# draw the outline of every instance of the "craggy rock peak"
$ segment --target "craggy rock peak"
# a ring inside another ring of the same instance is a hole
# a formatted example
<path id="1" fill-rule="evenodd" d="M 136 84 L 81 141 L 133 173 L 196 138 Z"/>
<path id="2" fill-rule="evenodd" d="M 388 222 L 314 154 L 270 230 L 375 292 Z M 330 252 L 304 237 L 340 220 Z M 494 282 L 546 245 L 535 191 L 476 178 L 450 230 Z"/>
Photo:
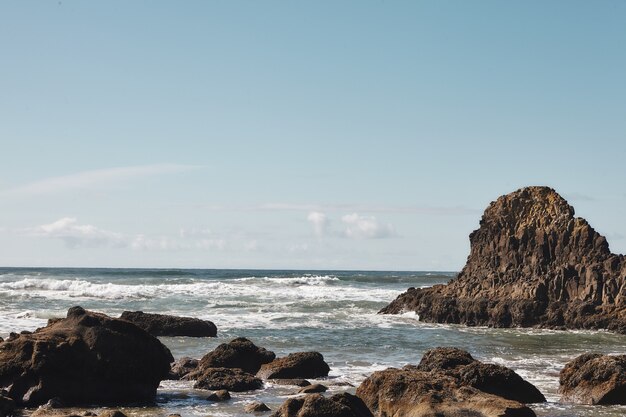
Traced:
<path id="1" fill-rule="evenodd" d="M 626 355 L 615 356 L 596 354 L 584 354 L 566 364 L 560 375 L 560 391 L 563 401 L 593 405 L 598 404 L 626 404 Z"/>
<path id="2" fill-rule="evenodd" d="M 196 318 L 147 313 L 140 311 L 131 312 L 125 310 L 119 318 L 131 322 L 155 336 L 178 336 L 201 337 L 215 337 L 217 334 L 217 329 L 214 323 Z"/>
<path id="3" fill-rule="evenodd" d="M 606 239 L 595 231 L 584 219 L 574 217 L 574 209 L 553 189 L 546 187 L 527 187 L 499 198 L 485 210 L 478 229 L 470 234 L 471 251 L 465 266 L 458 276 L 447 284 L 424 289 L 409 289 L 380 312 L 391 314 L 414 310 L 423 321 L 499 327 L 529 327 L 603 329 L 626 333 L 626 262 L 622 255 L 611 254 Z"/>
<path id="4" fill-rule="evenodd" d="M 32 406 L 43 404 L 56 397 L 65 405 L 98 404 L 104 405 L 153 401 L 160 381 L 167 377 L 173 357 L 170 352 L 158 339 L 131 323 L 101 314 L 87 311 L 79 306 L 68 309 L 67 317 L 32 333 L 14 334 L 0 345 L 0 388 L 7 388 L 8 394 L 18 405 Z"/>
<path id="5" fill-rule="evenodd" d="M 481 363 L 473 358 L 468 352 L 455 348 L 436 348 L 426 352 L 418 366 L 409 365 L 401 369 L 390 368 L 383 371 L 375 372 L 358 387 L 356 393 L 377 416 L 412 417 L 451 416 L 497 417 L 532 417 L 536 414 L 522 403 L 544 402 L 545 398 L 537 389 L 510 369 L 501 366 Z"/>

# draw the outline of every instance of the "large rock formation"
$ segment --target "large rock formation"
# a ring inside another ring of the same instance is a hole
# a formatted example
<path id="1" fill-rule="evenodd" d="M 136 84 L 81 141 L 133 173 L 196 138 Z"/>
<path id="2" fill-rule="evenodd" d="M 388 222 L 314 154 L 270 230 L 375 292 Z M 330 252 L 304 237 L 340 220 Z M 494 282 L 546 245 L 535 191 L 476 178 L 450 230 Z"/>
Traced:
<path id="1" fill-rule="evenodd" d="M 0 388 L 6 389 L 10 397 L 19 405 L 33 406 L 44 404 L 55 397 L 65 405 L 96 404 L 121 404 L 153 401 L 160 381 L 167 377 L 173 357 L 170 352 L 158 339 L 131 323 L 104 315 L 87 311 L 80 307 L 74 307 L 68 310 L 67 317 L 32 333 L 14 334 L 0 345 Z"/>
<path id="2" fill-rule="evenodd" d="M 217 328 L 213 322 L 190 317 L 183 317 L 150 313 L 145 313 L 141 311 L 124 311 L 119 318 L 131 322 L 155 336 L 178 336 L 201 337 L 215 337 L 217 334 Z"/>
<path id="3" fill-rule="evenodd" d="M 531 327 L 603 329 L 626 333 L 626 262 L 623 255 L 611 254 L 606 239 L 595 231 L 584 219 L 574 217 L 574 209 L 553 189 L 546 187 L 527 187 L 499 198 L 485 210 L 479 228 L 470 234 L 471 251 L 465 266 L 458 276 L 447 284 L 423 289 L 410 288 L 380 312 L 392 314 L 414 310 L 423 321 L 499 327 Z"/>
<path id="4" fill-rule="evenodd" d="M 616 356 L 596 354 L 584 354 L 566 364 L 560 375 L 560 391 L 563 401 L 593 405 L 598 404 L 626 404 L 626 355 L 620 355 Z"/>

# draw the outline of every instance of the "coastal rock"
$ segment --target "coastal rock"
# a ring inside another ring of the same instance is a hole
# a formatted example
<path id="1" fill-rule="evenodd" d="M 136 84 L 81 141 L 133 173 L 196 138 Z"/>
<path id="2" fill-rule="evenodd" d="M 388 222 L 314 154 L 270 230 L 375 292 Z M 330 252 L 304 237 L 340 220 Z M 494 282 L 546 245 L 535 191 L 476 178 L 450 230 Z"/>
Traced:
<path id="1" fill-rule="evenodd" d="M 169 379 L 174 380 L 179 380 L 185 377 L 190 373 L 195 371 L 199 365 L 199 360 L 187 357 L 184 357 L 171 364 L 171 369 L 169 375 Z"/>
<path id="2" fill-rule="evenodd" d="M 12 416 L 15 410 L 15 404 L 14 400 L 10 398 L 3 395 L 0 395 L 0 417 L 5 417 Z"/>
<path id="3" fill-rule="evenodd" d="M 263 387 L 262 381 L 254 376 L 237 368 L 205 368 L 202 372 L 196 376 L 197 381 L 194 385 L 195 388 L 210 390 L 226 390 L 236 392 L 255 390 Z"/>
<path id="4" fill-rule="evenodd" d="M 147 313 L 140 311 L 131 312 L 125 310 L 119 318 L 131 322 L 154 336 L 177 336 L 200 337 L 215 337 L 217 334 L 217 329 L 214 323 L 196 318 Z"/>
<path id="5" fill-rule="evenodd" d="M 347 393 L 327 398 L 319 394 L 306 395 L 306 397 L 289 399 L 283 403 L 277 411 L 270 416 L 273 417 L 374 417 L 371 413 L 359 398 Z"/>
<path id="6" fill-rule="evenodd" d="M 237 338 L 227 343 L 221 344 L 215 349 L 207 354 L 200 360 L 197 372 L 202 373 L 204 369 L 213 368 L 237 368 L 249 373 L 254 374 L 260 369 L 262 365 L 273 361 L 276 358 L 274 352 L 268 351 L 255 345 L 249 340 L 245 338 Z M 195 373 L 187 375 L 187 378 L 195 379 Z"/>
<path id="7" fill-rule="evenodd" d="M 358 387 L 356 393 L 371 411 L 380 416 L 411 417 L 452 416 L 493 417 L 535 417 L 535 413 L 522 403 L 486 393 L 469 386 L 461 386 L 456 379 L 443 373 L 422 371 L 413 366 L 403 369 L 396 369 L 392 368 L 375 372 Z"/>
<path id="8" fill-rule="evenodd" d="M 568 362 L 560 374 L 560 386 L 559 391 L 562 395 L 562 401 L 593 405 L 598 404 L 626 404 L 626 355 L 615 356 L 596 354 L 583 354 L 572 361 Z"/>
<path id="9" fill-rule="evenodd" d="M 227 390 L 223 389 L 221 390 L 215 391 L 214 393 L 210 394 L 207 398 L 208 401 L 217 402 L 222 402 L 231 399 L 231 395 L 230 394 Z"/>
<path id="10" fill-rule="evenodd" d="M 422 289 L 410 288 L 380 312 L 387 314 L 396 314 L 408 311 L 415 311 L 421 320 L 430 322 L 457 323 L 473 326 L 570 328 L 575 329 L 606 329 L 626 334 L 626 262 L 623 255 L 612 254 L 605 238 L 596 232 L 584 219 L 574 217 L 574 209 L 553 189 L 546 187 L 527 187 L 499 198 L 485 210 L 478 229 L 470 234 L 470 253 L 465 266 L 455 279 L 446 284 Z"/>
<path id="11" fill-rule="evenodd" d="M 328 365 L 321 354 L 317 352 L 300 352 L 290 354 L 286 357 L 280 358 L 266 364 L 262 365 L 260 369 L 257 373 L 258 377 L 263 379 L 300 378 L 315 378 L 327 376 L 330 370 Z"/>
<path id="12" fill-rule="evenodd" d="M 248 404 L 244 407 L 244 411 L 247 413 L 255 413 L 271 411 L 271 410 L 265 403 L 261 402 L 255 402 Z"/>
<path id="13" fill-rule="evenodd" d="M 480 390 L 480 391 L 523 403 L 535 403 L 546 402 L 545 398 L 537 388 L 522 378 L 512 370 L 503 366 L 494 364 L 486 364 L 476 360 L 466 351 L 456 348 L 441 348 L 429 349 L 424 355 L 420 363 L 415 369 L 428 372 L 440 372 L 455 379 L 460 386 L 469 386 Z"/>
<path id="14" fill-rule="evenodd" d="M 301 387 L 305 387 L 310 385 L 312 384 L 308 381 L 309 380 L 296 378 L 297 379 L 273 379 L 268 381 L 270 382 L 277 385 L 293 385 Z"/>
<path id="15" fill-rule="evenodd" d="M 329 389 L 327 387 L 321 384 L 312 384 L 301 388 L 298 392 L 298 393 L 303 394 L 320 393 L 325 392 Z"/>
<path id="16" fill-rule="evenodd" d="M 13 336 L 0 345 L 0 387 L 7 389 L 9 397 L 21 406 L 34 406 L 44 404 L 49 400 L 56 397 L 65 405 L 95 404 L 99 405 L 150 402 L 154 400 L 159 382 L 167 377 L 173 357 L 170 352 L 158 339 L 131 323 L 101 314 L 87 311 L 80 307 L 73 307 L 68 310 L 67 317 L 32 333 Z"/>

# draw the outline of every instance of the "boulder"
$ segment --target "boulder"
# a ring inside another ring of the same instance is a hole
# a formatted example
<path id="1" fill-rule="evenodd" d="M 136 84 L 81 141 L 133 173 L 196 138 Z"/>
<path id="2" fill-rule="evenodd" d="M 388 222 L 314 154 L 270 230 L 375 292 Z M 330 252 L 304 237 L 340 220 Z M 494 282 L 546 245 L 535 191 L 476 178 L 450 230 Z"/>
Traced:
<path id="1" fill-rule="evenodd" d="M 329 389 L 327 387 L 321 384 L 312 384 L 301 388 L 298 392 L 298 393 L 303 394 L 320 393 L 325 392 Z"/>
<path id="2" fill-rule="evenodd" d="M 308 395 L 305 397 L 289 399 L 283 403 L 277 411 L 270 416 L 273 417 L 373 417 L 371 412 L 367 408 L 360 399 L 350 394 L 346 393 L 327 398 L 319 394 Z"/>
<path id="3" fill-rule="evenodd" d="M 66 406 L 87 404 L 98 405 L 153 402 L 155 398 L 156 390 L 161 380 L 167 378 L 173 357 L 168 349 L 156 338 L 130 322 L 87 311 L 80 307 L 73 307 L 68 310 L 67 317 L 30 334 L 14 335 L 0 345 L 0 388 L 7 388 L 8 394 L 18 405 L 27 406 L 41 405 L 56 397 Z"/>
<path id="4" fill-rule="evenodd" d="M 422 321 L 496 327 L 531 327 L 585 329 L 606 329 L 626 334 L 626 263 L 624 256 L 611 253 L 606 239 L 595 231 L 586 220 L 574 216 L 574 209 L 553 189 L 546 187 L 527 187 L 496 199 L 485 211 L 478 229 L 470 234 L 470 252 L 466 264 L 458 276 L 446 284 L 421 289 L 411 288 L 379 312 L 390 315 L 414 310 Z"/>
<path id="5" fill-rule="evenodd" d="M 626 355 L 615 356 L 596 354 L 584 354 L 569 362 L 560 373 L 560 386 L 559 391 L 562 396 L 562 401 L 591 405 L 600 404 L 626 404 Z"/>
<path id="6" fill-rule="evenodd" d="M 270 382 L 277 385 L 293 385 L 301 387 L 305 387 L 310 385 L 312 384 L 308 381 L 309 380 L 296 378 L 297 379 L 273 379 L 268 381 Z"/>
<path id="7" fill-rule="evenodd" d="M 239 392 L 259 389 L 263 387 L 263 383 L 260 379 L 237 368 L 207 368 L 195 377 L 197 378 L 194 388 L 210 390 L 226 390 L 234 392 Z"/>
<path id="8" fill-rule="evenodd" d="M 184 317 L 149 313 L 145 313 L 141 311 L 130 312 L 125 310 L 119 318 L 123 320 L 129 321 L 151 334 L 155 336 L 177 336 L 200 337 L 215 337 L 217 334 L 217 329 L 214 323 L 196 318 Z"/>
<path id="9" fill-rule="evenodd" d="M 317 352 L 300 352 L 290 354 L 286 357 L 278 359 L 263 365 L 257 373 L 258 378 L 267 379 L 314 378 L 327 376 L 330 370 L 328 365 L 321 354 Z"/>
<path id="10" fill-rule="evenodd" d="M 237 368 L 249 373 L 254 374 L 260 369 L 262 365 L 273 361 L 276 358 L 274 352 L 268 351 L 255 345 L 249 340 L 245 338 L 237 338 L 227 343 L 221 344 L 215 349 L 204 356 L 199 362 L 198 371 L 202 372 L 203 369 L 214 368 Z M 193 379 L 195 375 L 191 373 L 188 377 Z"/>
<path id="11" fill-rule="evenodd" d="M 247 413 L 254 413 L 271 411 L 271 410 L 265 403 L 261 402 L 253 402 L 248 404 L 244 407 L 244 411 Z"/>
<path id="12" fill-rule="evenodd" d="M 199 360 L 187 357 L 184 357 L 171 364 L 171 369 L 169 375 L 169 379 L 174 380 L 179 380 L 185 377 L 190 373 L 195 371 L 199 365 Z"/>
<path id="13" fill-rule="evenodd" d="M 413 366 L 403 369 L 390 369 L 375 372 L 358 387 L 356 394 L 374 414 L 382 416 L 409 417 L 456 416 L 489 417 L 535 417 L 535 413 L 522 403 L 486 393 L 469 386 L 461 386 L 456 379 L 442 372 L 430 371 L 422 371 Z"/>
<path id="14" fill-rule="evenodd" d="M 223 389 L 221 390 L 215 391 L 214 393 L 210 394 L 207 398 L 208 401 L 217 402 L 222 402 L 231 399 L 231 395 L 230 394 L 227 390 Z"/>

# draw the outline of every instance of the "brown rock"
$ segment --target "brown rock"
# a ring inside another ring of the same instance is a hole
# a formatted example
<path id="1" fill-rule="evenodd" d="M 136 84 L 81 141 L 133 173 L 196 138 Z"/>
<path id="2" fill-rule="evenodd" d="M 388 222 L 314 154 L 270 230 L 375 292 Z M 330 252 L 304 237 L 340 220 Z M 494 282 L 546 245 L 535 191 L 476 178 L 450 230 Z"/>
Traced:
<path id="1" fill-rule="evenodd" d="M 371 413 L 359 398 L 346 393 L 328 398 L 324 397 L 319 394 L 313 394 L 300 398 L 290 399 L 284 402 L 276 412 L 272 414 L 272 417 L 373 417 Z"/>
<path id="2" fill-rule="evenodd" d="M 296 378 L 297 379 L 272 379 L 268 381 L 270 382 L 277 385 L 293 385 L 301 387 L 305 387 L 310 385 L 312 384 L 308 381 L 309 380 Z"/>
<path id="3" fill-rule="evenodd" d="M 199 365 L 199 360 L 187 357 L 184 357 L 171 364 L 171 368 L 169 376 L 169 379 L 175 380 L 179 380 L 184 378 L 190 373 L 195 371 Z"/>
<path id="4" fill-rule="evenodd" d="M 324 360 L 322 355 L 317 352 L 299 352 L 290 354 L 286 357 L 278 359 L 263 365 L 257 373 L 258 377 L 263 379 L 300 378 L 315 378 L 327 376 L 330 370 L 329 366 Z"/>
<path id="5" fill-rule="evenodd" d="M 207 397 L 208 402 L 209 401 L 216 402 L 222 402 L 231 399 L 231 395 L 230 394 L 227 390 L 224 389 L 216 391 Z"/>
<path id="6" fill-rule="evenodd" d="M 626 263 L 623 256 L 612 254 L 605 238 L 597 233 L 584 219 L 574 217 L 574 209 L 552 189 L 547 187 L 527 187 L 499 198 L 485 210 L 478 229 L 470 234 L 471 251 L 466 264 L 458 276 L 447 284 L 423 289 L 410 288 L 380 312 L 388 315 L 414 310 L 422 321 L 498 327 L 527 327 L 605 329 L 626 333 Z"/>
<path id="7" fill-rule="evenodd" d="M 200 337 L 215 337 L 217 333 L 217 329 L 214 323 L 196 318 L 147 313 L 140 311 L 131 312 L 125 310 L 120 317 L 120 319 L 129 321 L 151 334 L 155 336 L 177 336 Z"/>
<path id="8" fill-rule="evenodd" d="M 244 411 L 248 413 L 254 413 L 271 411 L 271 410 L 265 403 L 259 402 L 248 403 L 244 408 Z"/>
<path id="9" fill-rule="evenodd" d="M 262 388 L 263 384 L 262 381 L 254 376 L 236 368 L 207 368 L 202 371 L 202 373 L 197 375 L 197 380 L 193 388 L 212 390 L 226 390 L 236 392 L 248 391 Z"/>
<path id="10" fill-rule="evenodd" d="M 118 410 L 106 410 L 99 414 L 98 417 L 128 417 L 124 413 Z"/>
<path id="11" fill-rule="evenodd" d="M 327 387 L 321 384 L 312 384 L 301 388 L 298 392 L 299 393 L 309 394 L 314 393 L 320 393 L 325 392 L 329 389 Z"/>
<path id="12" fill-rule="evenodd" d="M 201 373 L 203 369 L 212 368 L 237 368 L 249 373 L 255 374 L 263 364 L 268 363 L 275 359 L 275 354 L 263 348 L 258 347 L 249 340 L 245 338 L 237 338 L 227 343 L 221 344 L 211 352 L 207 354 L 201 359 L 198 368 Z M 194 375 L 189 375 L 189 378 L 194 378 Z"/>
<path id="13" fill-rule="evenodd" d="M 64 405 L 97 404 L 101 405 L 146 402 L 153 402 L 159 382 L 167 377 L 170 363 L 173 359 L 168 349 L 157 339 L 131 323 L 101 314 L 87 311 L 80 307 L 69 308 L 66 318 L 29 334 L 15 335 L 0 345 L 0 388 L 6 388 L 9 396 L 20 405 L 31 406 L 43 404 L 57 396 Z"/>
<path id="14" fill-rule="evenodd" d="M 560 387 L 559 391 L 562 395 L 562 401 L 593 405 L 598 404 L 626 404 L 626 355 L 613 356 L 597 354 L 583 354 L 572 361 L 568 362 L 560 374 Z"/>
<path id="15" fill-rule="evenodd" d="M 467 386 L 461 386 L 456 379 L 441 372 L 431 372 L 421 371 L 414 367 L 400 370 L 392 368 L 374 373 L 363 382 L 357 389 L 357 396 L 361 398 L 369 409 L 379 416 L 410 417 L 454 416 L 497 417 L 534 417 L 536 413 L 521 403 L 483 392 L 475 388 Z"/>

